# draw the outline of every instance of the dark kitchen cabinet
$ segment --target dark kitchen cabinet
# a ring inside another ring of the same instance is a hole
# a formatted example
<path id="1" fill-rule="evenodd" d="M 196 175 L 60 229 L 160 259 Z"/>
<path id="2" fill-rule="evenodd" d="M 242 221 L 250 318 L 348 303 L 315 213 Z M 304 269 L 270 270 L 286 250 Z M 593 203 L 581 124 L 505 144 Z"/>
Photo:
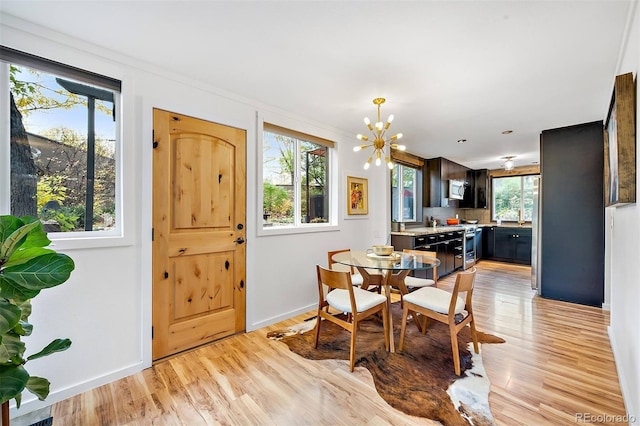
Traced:
<path id="1" fill-rule="evenodd" d="M 449 180 L 457 180 L 466 181 L 468 168 L 441 157 L 426 160 L 423 171 L 423 207 L 455 207 L 459 204 L 449 199 Z"/>
<path id="2" fill-rule="evenodd" d="M 495 230 L 495 236 L 494 241 L 495 246 L 493 258 L 499 260 L 515 263 L 531 264 L 531 251 L 532 237 L 531 228 L 497 227 Z"/>
<path id="3" fill-rule="evenodd" d="M 437 269 L 439 277 L 447 275 L 463 266 L 463 243 L 464 231 L 448 231 L 446 232 L 429 234 L 416 236 L 400 235 L 392 235 L 391 243 L 396 251 L 401 251 L 405 249 L 419 250 L 435 252 L 437 257 L 441 262 Z M 424 278 L 432 278 L 432 270 L 415 271 L 413 276 Z"/>
<path id="4" fill-rule="evenodd" d="M 490 259 L 494 258 L 495 246 L 495 231 L 496 227 L 483 227 L 482 244 L 482 258 Z"/>
<path id="5" fill-rule="evenodd" d="M 460 201 L 459 206 L 461 208 L 487 208 L 487 191 L 489 179 L 488 171 L 487 169 L 473 170 L 467 169 L 466 173 L 464 198 Z"/>

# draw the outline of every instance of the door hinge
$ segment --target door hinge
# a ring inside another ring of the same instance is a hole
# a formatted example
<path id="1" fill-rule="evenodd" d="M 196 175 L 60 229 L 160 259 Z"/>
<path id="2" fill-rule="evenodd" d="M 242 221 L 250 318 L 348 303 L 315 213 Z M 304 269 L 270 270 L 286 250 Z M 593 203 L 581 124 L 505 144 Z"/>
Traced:
<path id="1" fill-rule="evenodd" d="M 152 325 L 151 337 L 153 340 L 154 336 L 154 328 Z"/>
<path id="2" fill-rule="evenodd" d="M 155 234 L 154 229 L 155 228 L 152 228 L 151 237 L 152 241 L 154 241 Z"/>
<path id="3" fill-rule="evenodd" d="M 155 130 L 152 130 L 152 137 L 153 147 L 154 149 L 158 147 L 158 143 L 155 139 Z"/>

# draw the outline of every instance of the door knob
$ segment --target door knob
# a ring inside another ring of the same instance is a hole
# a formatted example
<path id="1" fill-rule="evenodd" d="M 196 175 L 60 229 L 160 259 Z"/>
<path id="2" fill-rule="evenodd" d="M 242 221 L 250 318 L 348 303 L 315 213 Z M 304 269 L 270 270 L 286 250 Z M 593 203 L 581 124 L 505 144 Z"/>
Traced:
<path id="1" fill-rule="evenodd" d="M 239 237 L 234 241 L 239 244 L 242 244 L 246 241 L 241 237 Z"/>

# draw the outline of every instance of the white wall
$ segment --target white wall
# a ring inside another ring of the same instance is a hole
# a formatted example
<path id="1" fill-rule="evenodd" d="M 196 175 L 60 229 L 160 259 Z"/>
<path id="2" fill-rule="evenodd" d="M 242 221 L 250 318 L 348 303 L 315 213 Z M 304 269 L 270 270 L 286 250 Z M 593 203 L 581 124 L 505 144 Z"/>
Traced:
<path id="1" fill-rule="evenodd" d="M 69 337 L 73 342 L 70 350 L 28 363 L 27 367 L 31 374 L 47 377 L 52 383 L 50 395 L 44 403 L 25 393 L 21 410 L 12 409 L 12 417 L 18 416 L 151 366 L 151 231 L 152 193 L 144 188 L 152 188 L 152 109 L 156 107 L 245 129 L 247 133 L 247 269 L 246 291 L 248 331 L 315 308 L 317 297 L 314 268 L 317 263 L 325 265 L 327 250 L 342 248 L 363 248 L 386 241 L 388 229 L 388 172 L 385 167 L 362 170 L 364 156 L 352 152 L 354 137 L 330 126 L 227 93 L 204 82 L 196 83 L 147 66 L 135 60 L 44 29 L 6 15 L 0 15 L 0 37 L 3 45 L 119 79 L 123 82 L 123 115 L 125 226 L 126 238 L 120 246 L 64 250 L 76 261 L 76 268 L 68 282 L 61 286 L 43 291 L 35 300 L 31 319 L 35 333 L 27 339 L 27 353 L 35 352 L 55 337 Z M 336 141 L 338 152 L 338 231 L 258 237 L 256 231 L 262 220 L 257 208 L 257 161 L 256 114 L 269 114 L 291 123 L 298 130 Z M 369 216 L 355 218 L 346 217 L 346 175 L 369 178 Z M 0 206 L 0 210 L 7 212 L 7 206 Z"/>
<path id="2" fill-rule="evenodd" d="M 606 237 L 608 253 L 605 276 L 609 279 L 610 301 L 611 312 L 609 333 L 627 412 L 631 416 L 635 416 L 637 425 L 640 420 L 640 329 L 638 325 L 638 308 L 640 304 L 640 280 L 638 276 L 638 262 L 640 258 L 640 209 L 637 203 L 619 207 L 610 207 L 606 209 L 607 221 Z M 632 72 L 636 78 L 640 63 L 640 10 L 635 2 L 628 24 L 625 43 L 622 47 L 620 61 L 616 75 Z M 640 159 L 636 142 L 636 188 L 640 188 Z M 639 122 L 639 115 L 636 119 L 636 129 Z M 636 113 L 640 112 L 640 107 L 636 106 Z M 636 194 L 636 198 L 640 203 L 640 199 Z"/>

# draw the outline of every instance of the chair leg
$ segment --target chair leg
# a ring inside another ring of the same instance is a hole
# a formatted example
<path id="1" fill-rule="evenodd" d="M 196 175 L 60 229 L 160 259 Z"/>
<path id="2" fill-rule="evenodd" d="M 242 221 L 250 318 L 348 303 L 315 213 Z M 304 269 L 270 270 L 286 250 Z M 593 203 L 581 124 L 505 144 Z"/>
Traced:
<path id="1" fill-rule="evenodd" d="M 401 324 L 401 331 L 399 345 L 398 350 L 401 351 L 403 350 L 405 337 L 406 329 L 406 325 L 408 316 L 408 312 L 409 310 L 408 305 L 404 305 L 403 310 L 403 314 Z M 416 312 L 413 312 L 413 315 L 416 315 Z"/>
<path id="2" fill-rule="evenodd" d="M 317 349 L 319 341 L 319 339 L 321 324 L 322 319 L 320 315 L 321 311 L 319 308 L 316 321 L 316 325 L 315 344 L 315 348 Z"/>
<path id="3" fill-rule="evenodd" d="M 470 322 L 470 326 L 471 332 L 474 348 L 474 351 L 477 355 L 479 352 L 478 341 L 477 334 L 475 326 L 475 320 L 473 316 L 472 317 Z"/>
<path id="4" fill-rule="evenodd" d="M 356 337 L 358 325 L 357 319 L 353 325 L 352 330 L 350 346 L 350 371 L 352 372 L 354 371 L 355 353 Z"/>
<path id="5" fill-rule="evenodd" d="M 422 320 L 421 331 L 423 335 L 426 335 L 427 330 L 427 326 L 428 318 L 426 315 L 422 315 Z"/>
<path id="6" fill-rule="evenodd" d="M 455 323 L 450 325 L 450 333 L 452 350 L 454 365 L 455 374 L 460 377 L 461 372 L 459 352 L 458 345 L 457 337 L 457 333 L 455 327 Z"/>
<path id="7" fill-rule="evenodd" d="M 383 326 L 385 338 L 385 347 L 388 352 L 390 348 L 389 321 L 389 314 L 386 308 L 386 306 L 384 306 L 382 310 L 383 320 Z"/>

